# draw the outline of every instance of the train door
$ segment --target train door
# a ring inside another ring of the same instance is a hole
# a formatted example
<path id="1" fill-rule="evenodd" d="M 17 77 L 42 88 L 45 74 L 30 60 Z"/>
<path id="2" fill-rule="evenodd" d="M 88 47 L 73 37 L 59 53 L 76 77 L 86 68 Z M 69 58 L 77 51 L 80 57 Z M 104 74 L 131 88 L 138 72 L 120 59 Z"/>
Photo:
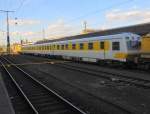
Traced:
<path id="1" fill-rule="evenodd" d="M 106 40 L 104 41 L 103 52 L 103 56 L 104 60 L 108 60 L 111 59 L 111 55 L 112 57 L 111 52 L 111 41 L 110 40 Z M 102 42 L 101 41 L 101 43 L 102 43 Z"/>

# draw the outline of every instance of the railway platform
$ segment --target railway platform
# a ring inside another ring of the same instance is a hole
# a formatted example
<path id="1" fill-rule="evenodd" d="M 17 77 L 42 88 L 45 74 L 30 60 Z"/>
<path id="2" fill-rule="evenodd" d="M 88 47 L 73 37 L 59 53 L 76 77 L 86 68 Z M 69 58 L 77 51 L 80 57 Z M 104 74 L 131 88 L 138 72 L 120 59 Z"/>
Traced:
<path id="1" fill-rule="evenodd" d="M 15 114 L 15 113 L 11 104 L 11 100 L 10 102 L 9 97 L 6 89 L 2 78 L 1 71 L 0 74 L 0 114 Z"/>

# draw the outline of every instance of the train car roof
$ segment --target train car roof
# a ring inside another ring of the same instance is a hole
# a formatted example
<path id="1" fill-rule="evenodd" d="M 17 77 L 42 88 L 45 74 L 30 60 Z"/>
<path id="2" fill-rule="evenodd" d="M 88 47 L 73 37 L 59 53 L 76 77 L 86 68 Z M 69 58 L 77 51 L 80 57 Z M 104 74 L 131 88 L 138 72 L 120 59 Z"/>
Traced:
<path id="1" fill-rule="evenodd" d="M 26 45 L 29 46 L 41 45 L 45 44 L 43 45 L 51 44 L 49 43 L 54 44 L 60 43 L 61 44 L 68 42 L 72 42 L 79 41 L 77 42 L 87 41 L 91 41 L 103 39 L 108 39 L 108 37 L 110 37 L 114 39 L 115 38 L 124 38 L 119 36 L 125 35 L 123 36 L 135 35 L 137 34 L 129 33 L 121 33 L 119 34 L 110 35 L 102 36 L 97 37 L 99 36 L 87 37 L 75 39 L 69 39 L 68 41 L 68 39 L 56 41 L 47 42 L 38 44 Z"/>
<path id="2" fill-rule="evenodd" d="M 145 24 L 140 24 L 136 25 L 123 27 L 110 29 L 108 30 L 103 30 L 96 32 L 86 34 L 71 36 L 67 37 L 63 37 L 59 39 L 49 40 L 43 41 L 39 41 L 34 44 L 37 44 L 47 43 L 59 41 L 69 40 L 78 39 L 92 37 L 100 36 L 109 35 L 117 34 L 125 32 L 129 32 L 134 33 L 140 35 L 144 35 L 150 32 L 150 23 L 143 23 Z"/>

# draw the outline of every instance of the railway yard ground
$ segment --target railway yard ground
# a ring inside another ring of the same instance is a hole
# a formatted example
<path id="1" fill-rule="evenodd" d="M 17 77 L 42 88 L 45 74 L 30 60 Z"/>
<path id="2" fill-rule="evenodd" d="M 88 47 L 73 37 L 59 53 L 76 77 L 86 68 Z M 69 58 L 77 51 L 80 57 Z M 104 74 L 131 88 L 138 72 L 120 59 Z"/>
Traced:
<path id="1" fill-rule="evenodd" d="M 146 71 L 141 71 L 134 69 L 129 69 L 110 67 L 105 67 L 97 65 L 82 63 L 75 62 L 63 60 L 50 59 L 45 57 L 41 57 L 28 55 L 6 55 L 0 57 L 1 63 L 0 71 L 4 82 L 7 89 L 10 100 L 16 114 L 17 113 L 25 114 L 35 113 L 46 114 L 44 113 L 55 114 L 75 114 L 73 113 L 82 114 L 132 114 L 150 114 L 150 73 Z M 57 106 L 53 107 L 53 109 L 48 109 L 54 105 L 49 103 L 49 101 L 51 102 L 51 96 L 53 97 L 57 96 L 59 98 L 52 98 L 53 100 L 57 102 Z M 18 86 L 14 85 L 13 84 L 11 79 L 7 77 L 8 74 L 14 77 L 15 82 L 18 83 Z M 39 94 L 41 93 L 45 95 L 32 98 L 35 94 Z M 23 75 L 30 75 L 33 79 L 27 78 Z M 23 93 L 19 93 L 19 91 L 16 87 L 21 89 Z M 49 94 L 49 91 L 54 92 L 54 95 Z M 44 85 L 44 91 L 42 88 L 39 84 Z M 24 74 L 20 73 L 24 71 Z M 18 70 L 14 68 L 18 68 Z M 57 101 L 64 101 L 60 102 Z M 41 103 L 41 105 L 38 104 Z"/>

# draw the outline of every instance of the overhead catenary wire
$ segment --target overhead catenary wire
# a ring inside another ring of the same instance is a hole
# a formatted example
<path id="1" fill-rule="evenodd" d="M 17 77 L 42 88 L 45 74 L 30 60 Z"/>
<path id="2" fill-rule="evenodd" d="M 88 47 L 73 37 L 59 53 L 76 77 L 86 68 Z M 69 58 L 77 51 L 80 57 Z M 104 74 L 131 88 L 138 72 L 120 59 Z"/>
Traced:
<path id="1" fill-rule="evenodd" d="M 127 1 L 123 1 L 116 4 L 111 5 L 105 8 L 100 9 L 93 11 L 92 11 L 88 13 L 75 18 L 68 21 L 68 23 L 72 23 L 79 20 L 83 19 L 83 18 L 91 16 L 96 14 L 110 9 L 117 6 L 121 6 L 130 2 L 135 1 L 133 0 L 125 0 Z M 22 0 L 19 6 L 17 6 L 19 7 L 15 9 L 15 12 L 21 11 L 20 10 L 23 6 L 26 0 Z M 62 36 L 66 34 L 66 32 L 62 31 L 59 32 L 64 34 L 61 34 Z M 77 26 L 79 27 L 82 25 Z M 67 33 L 70 32 L 69 30 Z M 50 34 L 50 35 L 54 35 L 52 34 Z M 55 32 L 54 34 L 55 35 Z"/>
<path id="2" fill-rule="evenodd" d="M 79 20 L 84 19 L 82 18 L 87 17 L 98 13 L 114 8 L 112 7 L 121 6 L 127 4 L 127 3 L 135 1 L 136 0 L 125 0 L 127 1 L 120 2 L 116 4 L 114 4 L 105 8 L 96 10 L 83 15 L 75 18 L 68 21 L 70 23 L 72 23 Z M 62 32 L 63 32 L 65 33 L 60 35 L 64 35 L 67 33 L 63 31 Z M 55 35 L 55 33 L 54 33 L 50 35 Z M 95 25 L 98 23 L 93 24 Z M 79 27 L 82 25 L 77 26 Z M 69 30 L 68 32 L 70 32 Z M 60 32 L 61 32 L 61 31 L 60 31 Z"/>
<path id="3" fill-rule="evenodd" d="M 105 8 L 96 10 L 94 11 L 92 11 L 88 13 L 75 18 L 68 21 L 71 22 L 76 21 L 85 17 L 87 17 L 101 12 L 104 11 L 108 10 L 116 6 L 121 6 L 130 2 L 136 1 L 134 0 L 125 0 L 127 1 L 120 2 L 116 4 L 114 4 Z"/>

